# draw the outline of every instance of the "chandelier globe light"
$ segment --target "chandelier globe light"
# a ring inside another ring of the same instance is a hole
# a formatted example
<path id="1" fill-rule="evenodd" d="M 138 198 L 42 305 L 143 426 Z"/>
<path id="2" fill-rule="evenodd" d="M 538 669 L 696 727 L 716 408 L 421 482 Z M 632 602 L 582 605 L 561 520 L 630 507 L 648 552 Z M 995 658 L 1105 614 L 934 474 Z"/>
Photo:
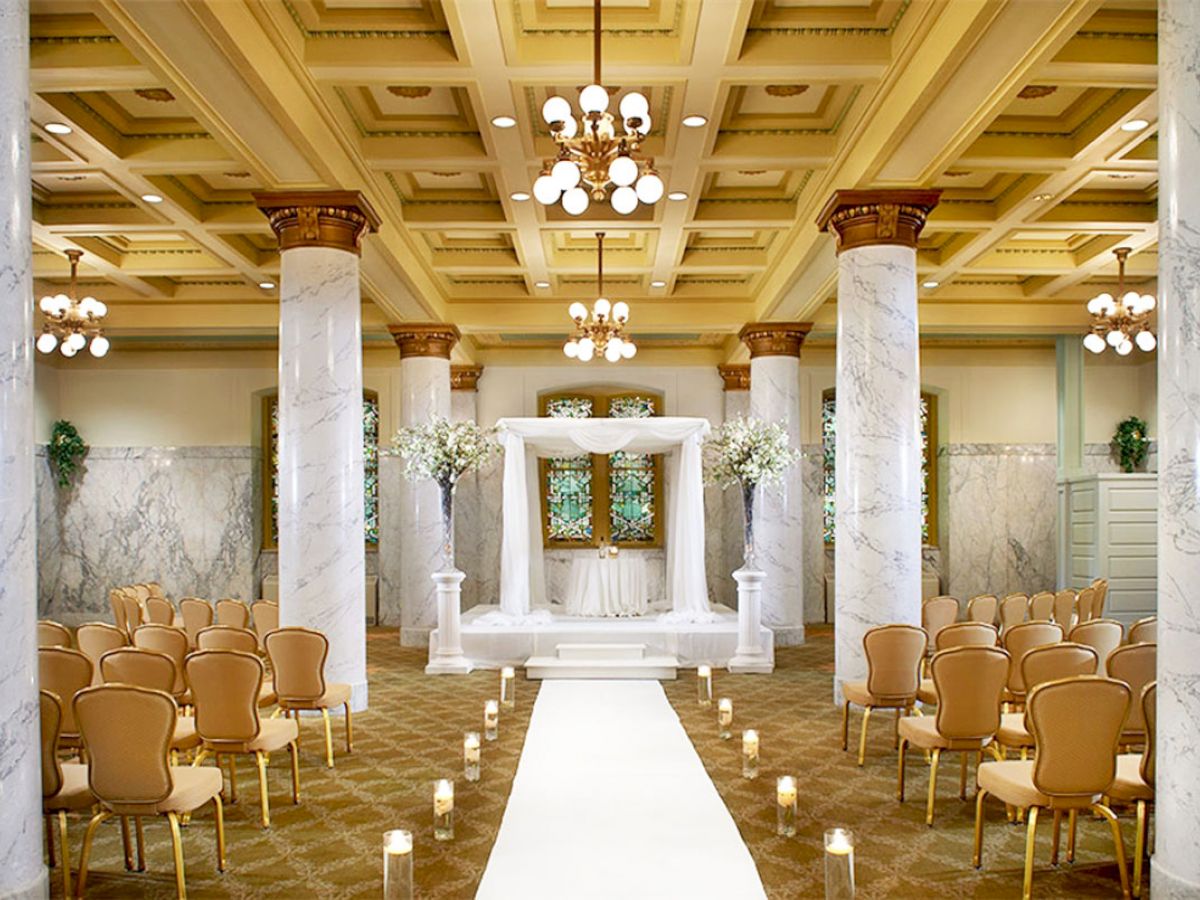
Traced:
<path id="1" fill-rule="evenodd" d="M 52 353 L 57 348 L 64 357 L 71 358 L 87 346 L 93 357 L 103 358 L 110 349 L 110 342 L 103 332 L 99 322 L 107 315 L 107 306 L 101 301 L 87 295 L 81 300 L 77 300 L 77 267 L 83 251 L 71 249 L 65 252 L 71 267 L 69 294 L 46 295 L 40 299 L 39 307 L 44 319 L 43 330 L 36 342 L 37 350 L 45 354 Z"/>
<path id="2" fill-rule="evenodd" d="M 564 354 L 569 358 L 589 363 L 598 353 L 611 363 L 633 358 L 637 351 L 636 345 L 624 331 L 630 312 L 628 304 L 623 301 L 613 303 L 604 296 L 603 281 L 603 231 L 596 234 L 598 245 L 598 298 L 594 302 L 590 311 L 584 303 L 577 301 L 569 305 L 568 312 L 576 327 L 563 348 Z"/>
<path id="3" fill-rule="evenodd" d="M 1120 246 L 1113 251 L 1118 260 L 1118 282 L 1116 295 L 1104 292 L 1091 299 L 1086 306 L 1093 319 L 1090 331 L 1083 339 L 1084 347 L 1097 355 L 1110 346 L 1121 356 L 1129 355 L 1135 347 L 1148 353 L 1156 348 L 1157 340 L 1149 326 L 1149 316 L 1156 306 L 1155 296 L 1125 289 L 1125 263 L 1132 249 Z"/>
<path id="4" fill-rule="evenodd" d="M 601 81 L 601 0 L 593 0 L 593 83 L 580 90 L 578 116 L 566 98 L 556 95 L 546 99 L 541 112 L 558 150 L 554 160 L 547 160 L 531 191 L 540 203 L 549 207 L 559 202 L 569 215 L 578 216 L 586 212 L 592 202 L 602 202 L 607 198 L 614 212 L 623 216 L 633 214 L 640 204 L 653 205 L 664 195 L 665 187 L 651 160 L 639 156 L 640 147 L 651 127 L 648 99 L 637 90 L 624 94 L 617 105 L 616 117 L 609 110 L 612 99 Z"/>

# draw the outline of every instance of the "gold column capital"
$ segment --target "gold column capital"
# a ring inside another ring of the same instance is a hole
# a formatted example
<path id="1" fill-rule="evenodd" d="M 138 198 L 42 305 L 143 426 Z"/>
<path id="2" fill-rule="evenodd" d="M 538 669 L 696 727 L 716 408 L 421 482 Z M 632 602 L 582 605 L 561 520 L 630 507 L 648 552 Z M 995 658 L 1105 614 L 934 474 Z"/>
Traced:
<path id="1" fill-rule="evenodd" d="M 766 356 L 793 356 L 799 358 L 803 342 L 812 327 L 812 323 L 790 322 L 759 322 L 746 324 L 739 333 L 739 339 L 746 344 L 750 351 L 751 359 Z"/>
<path id="2" fill-rule="evenodd" d="M 459 365 L 451 365 L 450 384 L 452 391 L 476 391 L 479 378 L 483 370 L 483 366 Z"/>
<path id="3" fill-rule="evenodd" d="M 389 325 L 388 329 L 399 349 L 401 359 L 413 357 L 433 357 L 449 360 L 453 346 L 459 341 L 461 335 L 459 329 L 451 323 L 407 323 L 400 325 Z"/>
<path id="4" fill-rule="evenodd" d="M 718 365 L 718 373 L 724 381 L 724 391 L 741 391 L 750 389 L 750 366 L 745 364 L 730 365 Z"/>
<path id="5" fill-rule="evenodd" d="M 817 224 L 822 231 L 833 231 L 837 238 L 837 252 L 873 245 L 898 245 L 916 249 L 919 235 L 930 212 L 936 207 L 941 195 L 941 190 L 841 190 L 834 193 L 818 217 Z"/>
<path id="6" fill-rule="evenodd" d="M 366 231 L 377 232 L 382 220 L 360 191 L 310 190 L 282 191 L 254 192 L 253 198 L 256 205 L 266 216 L 277 237 L 280 251 L 301 247 L 323 247 L 344 250 L 361 256 L 361 237 Z"/>

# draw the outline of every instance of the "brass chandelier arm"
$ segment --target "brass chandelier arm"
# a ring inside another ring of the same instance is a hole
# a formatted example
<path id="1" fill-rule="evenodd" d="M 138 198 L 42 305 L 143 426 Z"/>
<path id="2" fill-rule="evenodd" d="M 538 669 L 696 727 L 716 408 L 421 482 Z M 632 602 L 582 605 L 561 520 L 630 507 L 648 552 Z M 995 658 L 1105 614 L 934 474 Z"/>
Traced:
<path id="1" fill-rule="evenodd" d="M 601 85 L 601 62 L 602 32 L 601 28 L 602 12 L 602 0 L 594 0 L 593 7 L 593 28 L 594 32 L 593 49 L 593 84 Z"/>

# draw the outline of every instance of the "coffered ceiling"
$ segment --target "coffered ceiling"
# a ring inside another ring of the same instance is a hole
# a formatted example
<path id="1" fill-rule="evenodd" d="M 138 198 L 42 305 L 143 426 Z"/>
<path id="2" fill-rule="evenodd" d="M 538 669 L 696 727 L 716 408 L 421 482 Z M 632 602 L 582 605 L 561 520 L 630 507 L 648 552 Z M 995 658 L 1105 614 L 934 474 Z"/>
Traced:
<path id="1" fill-rule="evenodd" d="M 333 187 L 363 190 L 385 219 L 363 254 L 364 332 L 369 343 L 386 343 L 389 322 L 451 320 L 465 333 L 461 355 L 483 361 L 504 353 L 552 359 L 567 330 L 566 302 L 595 297 L 595 231 L 606 231 L 606 293 L 632 305 L 632 330 L 644 349 L 669 358 L 722 361 L 737 355 L 736 330 L 754 318 L 812 320 L 816 340 L 829 339 L 836 314 L 836 266 L 831 239 L 815 229 L 816 213 L 835 188 L 936 186 L 945 192 L 922 237 L 919 257 L 922 326 L 927 337 L 1032 337 L 1084 330 L 1083 301 L 1116 276 L 1111 248 L 1131 245 L 1130 275 L 1151 285 L 1156 267 L 1156 9 L 1148 0 L 604 0 L 604 84 L 616 90 L 638 89 L 649 98 L 653 127 L 645 145 L 668 187 L 687 196 L 623 218 L 596 204 L 580 219 L 512 196 L 529 188 L 553 146 L 538 111 L 551 93 L 572 97 L 590 78 L 592 36 L 590 0 L 195 0 L 34 0 L 31 47 L 35 274 L 42 289 L 62 284 L 69 268 L 60 251 L 78 246 L 88 290 L 109 303 L 114 350 L 165 345 L 215 347 L 270 341 L 278 320 L 277 251 L 250 193 L 260 189 Z M 684 115 L 707 117 L 703 128 L 683 128 Z M 513 129 L 490 124 L 500 114 L 516 118 Z M 72 127 L 67 136 L 45 130 L 52 121 Z M 1133 118 L 1150 123 L 1143 131 L 1121 130 Z"/>

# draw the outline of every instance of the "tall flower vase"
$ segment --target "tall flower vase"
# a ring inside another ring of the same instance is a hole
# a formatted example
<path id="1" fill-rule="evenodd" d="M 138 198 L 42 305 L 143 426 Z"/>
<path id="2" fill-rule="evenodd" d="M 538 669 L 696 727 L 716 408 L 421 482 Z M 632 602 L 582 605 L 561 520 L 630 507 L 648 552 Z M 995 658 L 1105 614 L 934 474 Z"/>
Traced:
<path id="1" fill-rule="evenodd" d="M 451 571 L 455 569 L 454 556 L 453 507 L 454 491 L 456 486 L 455 482 L 439 482 L 441 506 L 442 528 L 442 537 L 441 552 L 442 562 L 441 571 Z"/>
<path id="2" fill-rule="evenodd" d="M 773 649 L 765 646 L 761 623 L 762 592 L 766 574 L 757 568 L 754 540 L 754 505 L 758 484 L 750 485 L 742 483 L 744 513 L 744 559 L 743 566 L 731 574 L 737 583 L 738 609 L 738 643 L 733 657 L 729 660 L 728 670 L 733 673 L 769 673 L 773 671 Z"/>
<path id="3" fill-rule="evenodd" d="M 743 560 L 745 569 L 756 569 L 756 560 L 754 540 L 754 504 L 758 485 L 742 483 L 742 490 L 744 513 L 744 547 Z"/>

